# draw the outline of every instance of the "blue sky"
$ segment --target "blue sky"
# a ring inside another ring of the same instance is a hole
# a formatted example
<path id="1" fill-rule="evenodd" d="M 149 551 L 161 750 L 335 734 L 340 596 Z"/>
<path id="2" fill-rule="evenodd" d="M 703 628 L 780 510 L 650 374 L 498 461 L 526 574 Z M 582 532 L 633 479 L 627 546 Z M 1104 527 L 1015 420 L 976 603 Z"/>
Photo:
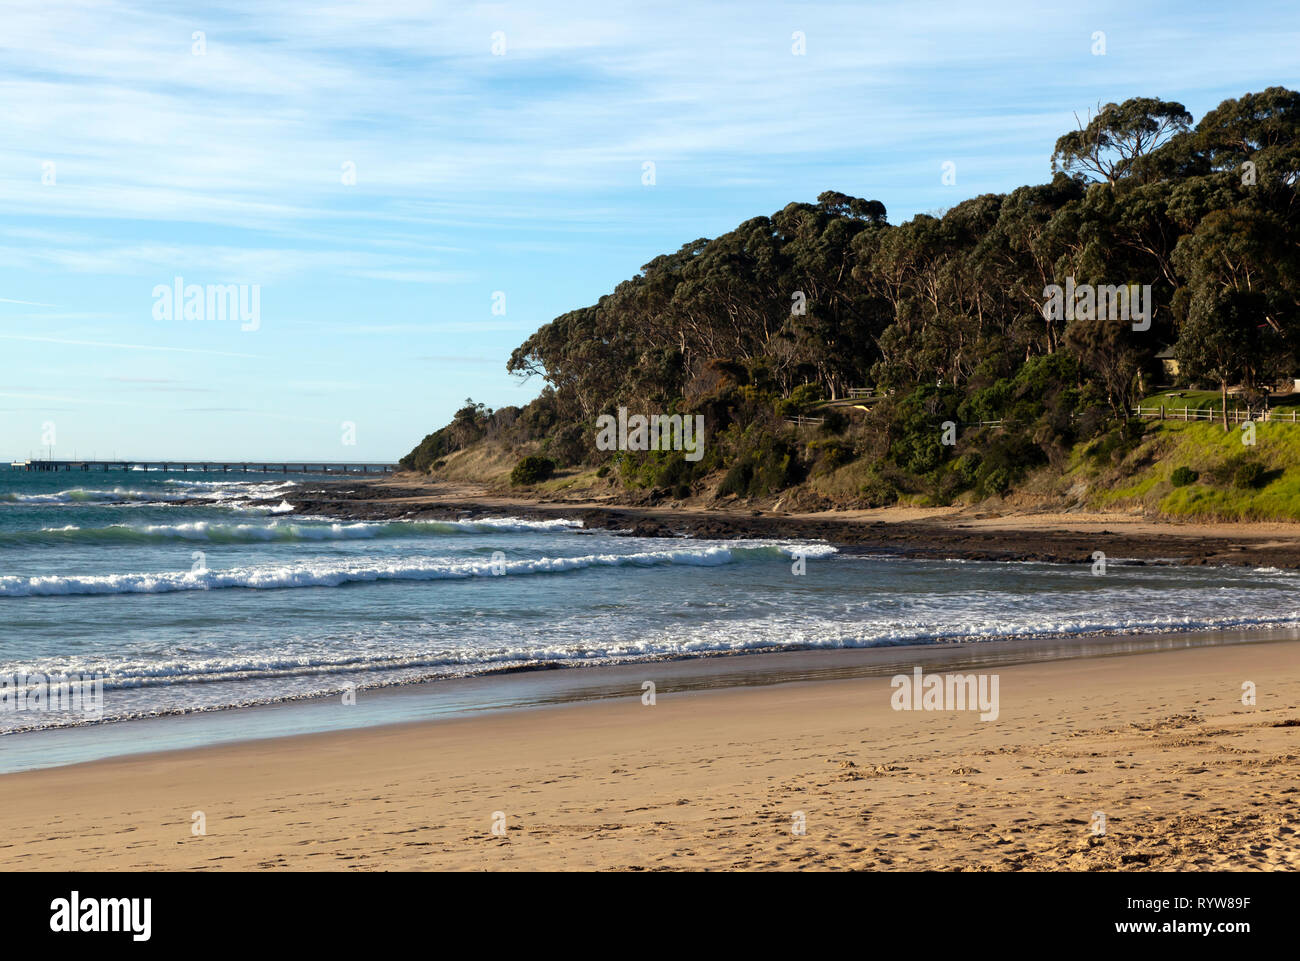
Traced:
<path id="1" fill-rule="evenodd" d="M 397 459 L 471 396 L 494 407 L 527 402 L 542 386 L 504 373 L 508 353 L 544 321 L 594 300 L 654 256 L 829 189 L 883 201 L 895 223 L 968 197 L 1049 179 L 1052 143 L 1092 106 L 1141 94 L 1182 101 L 1197 118 L 1224 98 L 1275 84 L 1296 87 L 1300 33 L 1293 3 L 922 3 L 570 3 L 445 4 L 405 2 L 95 3 L 46 0 L 6 3 L 0 33 L 0 458 L 39 452 L 52 430 L 55 457 Z M 260 286 L 257 330 L 230 318 L 156 319 L 154 288 L 182 276 L 186 284 Z M 955 163 L 956 184 L 941 182 L 944 162 Z M 1105 32 L 1105 55 L 1093 55 L 1095 32 Z"/>

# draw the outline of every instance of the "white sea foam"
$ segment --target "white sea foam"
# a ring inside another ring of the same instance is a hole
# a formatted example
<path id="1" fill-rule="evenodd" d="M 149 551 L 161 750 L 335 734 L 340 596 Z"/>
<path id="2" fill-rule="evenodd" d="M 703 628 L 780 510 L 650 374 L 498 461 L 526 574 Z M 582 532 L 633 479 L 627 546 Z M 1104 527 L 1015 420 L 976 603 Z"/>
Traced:
<path id="1" fill-rule="evenodd" d="M 266 499 L 282 494 L 289 488 L 297 486 L 297 482 L 227 481 L 189 481 L 174 479 L 163 482 L 172 488 L 148 490 L 122 487 L 104 488 L 73 488 L 56 492 L 40 493 L 6 492 L 0 495 L 0 502 L 39 505 L 83 505 L 133 503 L 166 504 L 190 500 L 208 501 L 215 506 L 234 506 L 251 499 Z"/>
<path id="2" fill-rule="evenodd" d="M 844 649 L 1024 638 L 1090 637 L 1124 633 L 1163 634 L 1216 629 L 1295 629 L 1299 613 L 1290 617 L 1174 617 L 1094 619 L 1077 617 L 1035 621 L 1033 626 L 1006 621 L 963 628 L 956 624 L 878 624 L 856 628 L 836 619 L 816 618 L 794 627 L 782 619 L 749 618 L 728 622 L 726 630 L 719 631 L 716 624 L 648 631 L 641 635 L 557 643 L 539 638 L 516 644 L 437 649 L 396 653 L 376 650 L 327 655 L 272 651 L 144 662 L 132 660 L 110 662 L 86 656 L 8 666 L 11 672 L 104 674 L 106 691 L 237 681 L 322 677 L 366 672 L 370 683 L 383 683 L 397 671 L 403 680 L 479 673 L 501 667 L 543 664 L 612 664 L 674 656 L 800 649 Z"/>
<path id="3" fill-rule="evenodd" d="M 543 532 L 579 529 L 583 524 L 576 520 L 529 520 L 518 518 L 487 518 L 478 520 L 349 522 L 305 519 L 273 520 L 260 523 L 232 523 L 202 520 L 170 524 L 116 524 L 99 527 L 69 525 L 45 527 L 38 531 L 17 531 L 0 534 L 0 545 L 8 541 L 39 542 L 138 543 L 177 541 L 199 541 L 219 543 L 243 543 L 380 539 L 483 533 Z"/>
<path id="4" fill-rule="evenodd" d="M 4 497 L 9 502 L 29 504 L 73 504 L 77 505 L 134 501 L 162 502 L 182 500 L 189 496 L 184 494 L 171 494 L 160 491 L 150 491 L 134 490 L 118 487 L 110 490 L 100 489 L 76 488 L 57 492 L 34 494 L 9 493 Z"/>
<path id="5" fill-rule="evenodd" d="M 388 563 L 360 563 L 341 561 L 321 561 L 296 564 L 180 572 L 170 571 L 88 575 L 0 576 L 0 597 L 134 594 L 241 588 L 258 590 L 315 587 L 336 587 L 347 584 L 380 581 L 422 581 L 497 576 L 498 566 L 491 561 L 416 558 Z M 595 567 L 678 565 L 713 566 L 732 563 L 737 558 L 785 555 L 799 549 L 808 557 L 824 556 L 836 550 L 828 545 L 766 545 L 762 546 L 689 548 L 617 554 L 598 554 L 505 561 L 505 575 L 561 573 Z"/>

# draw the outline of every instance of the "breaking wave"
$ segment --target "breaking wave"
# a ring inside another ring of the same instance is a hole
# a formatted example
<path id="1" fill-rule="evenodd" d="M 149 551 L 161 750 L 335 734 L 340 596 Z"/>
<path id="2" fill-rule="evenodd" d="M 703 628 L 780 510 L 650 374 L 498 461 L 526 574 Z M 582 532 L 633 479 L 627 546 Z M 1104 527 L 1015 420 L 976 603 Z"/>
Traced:
<path id="1" fill-rule="evenodd" d="M 749 559 L 773 559 L 792 556 L 797 550 L 807 557 L 827 556 L 836 550 L 828 545 L 764 545 L 697 548 L 513 560 L 498 562 L 479 560 L 414 559 L 389 563 L 324 561 L 297 564 L 179 572 L 148 572 L 87 575 L 0 576 L 0 597 L 13 597 L 163 593 L 239 588 L 261 590 L 343 586 L 356 583 L 387 581 L 422 581 L 563 573 L 597 567 L 645 567 L 665 565 L 717 566 Z"/>

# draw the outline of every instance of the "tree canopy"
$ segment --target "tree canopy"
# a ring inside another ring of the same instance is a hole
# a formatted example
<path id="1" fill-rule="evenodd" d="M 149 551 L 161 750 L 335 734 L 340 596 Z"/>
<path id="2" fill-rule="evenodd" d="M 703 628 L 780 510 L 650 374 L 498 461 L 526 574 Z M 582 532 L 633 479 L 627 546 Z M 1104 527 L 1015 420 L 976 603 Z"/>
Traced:
<path id="1" fill-rule="evenodd" d="M 509 357 L 509 372 L 543 377 L 548 390 L 525 411 L 520 423 L 543 424 L 534 440 L 563 437 L 559 464 L 600 461 L 590 441 L 595 418 L 623 406 L 631 409 L 706 413 L 722 459 L 688 467 L 697 473 L 751 460 L 751 479 L 784 456 L 754 432 L 774 436 L 782 430 L 779 415 L 865 387 L 889 396 L 846 443 L 853 453 L 940 484 L 997 489 L 1023 465 L 1050 461 L 1077 440 L 1122 422 L 1161 371 L 1154 355 L 1171 345 L 1189 382 L 1260 390 L 1293 373 L 1300 342 L 1300 204 L 1300 92 L 1273 87 L 1222 103 L 1195 124 L 1181 103 L 1145 97 L 1103 106 L 1087 123 L 1056 140 L 1050 181 L 966 200 L 937 216 L 922 214 L 893 226 L 881 202 L 827 190 L 813 203 L 795 202 L 712 239 L 697 239 L 653 260 L 596 302 L 559 316 L 526 339 Z M 1148 330 L 1105 318 L 1044 316 L 1045 288 L 1067 280 L 1081 285 L 1150 288 L 1152 311 Z M 1018 424 L 1018 432 L 976 450 L 933 449 L 933 423 L 996 417 Z M 440 453 L 472 435 L 489 412 L 467 407 L 434 445 Z"/>

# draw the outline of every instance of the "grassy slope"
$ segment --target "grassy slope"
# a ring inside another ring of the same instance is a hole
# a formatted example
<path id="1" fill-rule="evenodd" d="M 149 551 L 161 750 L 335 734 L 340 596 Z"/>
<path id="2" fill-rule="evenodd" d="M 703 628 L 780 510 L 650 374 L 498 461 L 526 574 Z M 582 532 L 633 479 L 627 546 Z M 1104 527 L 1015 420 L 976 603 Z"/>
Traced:
<path id="1" fill-rule="evenodd" d="M 561 468 L 551 479 L 525 488 L 511 484 L 510 474 L 518 460 L 527 454 L 537 452 L 534 447 L 518 451 L 505 449 L 499 444 L 481 441 L 465 449 L 452 453 L 443 459 L 441 468 L 430 472 L 430 476 L 440 481 L 467 483 L 479 485 L 500 493 L 527 493 L 544 497 L 560 497 L 570 499 L 577 497 L 605 498 L 612 493 L 612 484 L 608 479 L 597 476 L 594 468 Z"/>
<path id="2" fill-rule="evenodd" d="M 1287 424 L 1256 424 L 1255 446 L 1246 446 L 1240 427 L 1226 433 L 1218 424 L 1169 422 L 1149 425 L 1142 441 L 1117 464 L 1109 462 L 1099 466 L 1084 447 L 1075 452 L 1065 482 L 1087 481 L 1089 506 L 1100 509 L 1130 508 L 1173 517 L 1231 520 L 1300 520 L 1300 427 Z M 1260 487 L 1236 488 L 1228 478 L 1216 479 L 1215 474 L 1231 473 L 1224 466 L 1242 458 L 1259 462 L 1266 469 Z M 1190 485 L 1175 488 L 1170 481 L 1173 470 L 1184 466 L 1200 473 L 1200 478 Z"/>
<path id="3" fill-rule="evenodd" d="M 1041 469 L 994 505 L 1003 511 L 1065 502 L 1099 511 L 1134 511 L 1153 516 L 1207 520 L 1300 520 L 1300 426 L 1287 423 L 1256 424 L 1256 445 L 1246 446 L 1239 426 L 1226 433 L 1216 422 L 1146 421 L 1144 434 L 1138 444 L 1116 455 L 1097 451 L 1097 442 L 1079 445 L 1063 473 Z M 511 487 L 509 472 L 523 452 L 506 451 L 493 444 L 479 444 L 449 456 L 435 476 L 442 480 L 473 482 L 498 490 L 552 497 L 633 500 L 645 492 L 624 490 L 611 476 L 600 477 L 590 468 L 560 470 L 555 477 L 530 489 Z M 858 460 L 830 473 L 812 477 L 803 485 L 777 494 L 751 506 L 777 506 L 786 510 L 834 505 L 853 507 L 874 469 L 866 460 Z M 1242 488 L 1232 485 L 1232 465 L 1244 459 L 1258 462 L 1265 470 L 1258 488 Z M 1200 475 L 1196 483 L 1174 488 L 1170 477 L 1178 467 L 1188 467 Z M 698 500 L 712 502 L 711 491 Z"/>

